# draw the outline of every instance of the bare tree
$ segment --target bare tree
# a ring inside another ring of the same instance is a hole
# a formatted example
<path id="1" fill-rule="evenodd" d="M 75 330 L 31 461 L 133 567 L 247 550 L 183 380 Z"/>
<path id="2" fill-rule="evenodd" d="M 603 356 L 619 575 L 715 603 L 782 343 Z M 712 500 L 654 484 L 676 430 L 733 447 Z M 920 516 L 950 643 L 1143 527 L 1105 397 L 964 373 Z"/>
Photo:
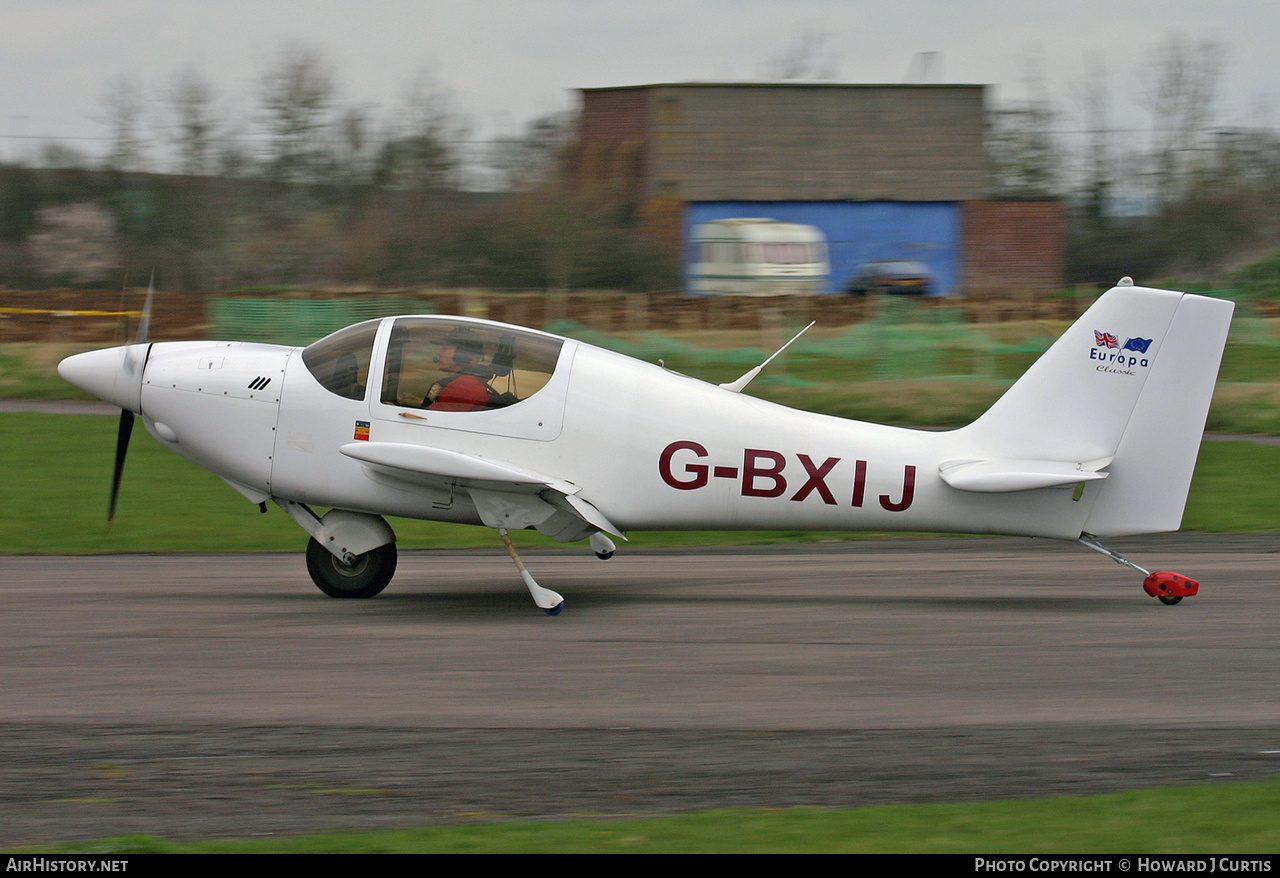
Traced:
<path id="1" fill-rule="evenodd" d="M 828 47 L 828 35 L 811 26 L 796 34 L 788 46 L 766 63 L 763 73 L 764 78 L 772 80 L 831 80 L 836 78 L 838 66 L 838 55 Z"/>
<path id="2" fill-rule="evenodd" d="M 1219 43 L 1208 40 L 1197 42 L 1173 35 L 1147 58 L 1140 72 L 1140 103 L 1151 114 L 1155 173 L 1161 199 L 1166 201 L 1181 195 L 1198 165 L 1197 154 L 1203 148 L 1214 119 L 1218 83 L 1225 61 L 1225 48 Z"/>
<path id="3" fill-rule="evenodd" d="M 106 160 L 107 169 L 117 171 L 136 171 L 144 169 L 145 151 L 142 124 L 145 105 L 141 85 L 131 76 L 124 75 L 111 80 L 103 96 L 104 112 L 103 122 L 109 127 L 110 150 Z"/>
<path id="4" fill-rule="evenodd" d="M 41 144 L 38 161 L 39 165 L 46 168 L 71 169 L 87 169 L 91 163 L 89 158 L 83 151 L 58 141 L 47 141 Z"/>
<path id="5" fill-rule="evenodd" d="M 1078 96 L 1081 107 L 1085 139 L 1082 160 L 1082 192 L 1086 218 L 1093 223 L 1101 223 L 1107 213 L 1115 178 L 1108 76 L 1104 61 L 1099 54 L 1086 59 L 1085 81 L 1078 88 Z"/>
<path id="6" fill-rule="evenodd" d="M 349 186 L 366 184 L 372 179 L 376 145 L 372 130 L 373 124 L 368 107 L 353 105 L 341 111 L 335 124 L 333 152 L 335 169 L 335 179 Z"/>
<path id="7" fill-rule="evenodd" d="M 253 172 L 255 159 L 252 149 L 244 143 L 244 131 L 239 128 L 227 128 L 220 133 L 216 140 L 216 151 L 213 159 L 214 173 L 219 176 L 232 179 L 249 177 Z"/>
<path id="8" fill-rule="evenodd" d="M 492 142 L 490 150 L 490 164 L 499 176 L 501 186 L 510 191 L 523 191 L 550 182 L 556 177 L 561 154 L 576 126 L 574 116 L 566 111 L 539 116 L 527 124 L 522 136 L 497 139 Z"/>
<path id="9" fill-rule="evenodd" d="M 205 78 L 192 67 L 185 67 L 177 73 L 166 95 L 166 101 L 174 121 L 171 138 L 177 153 L 177 168 L 180 173 L 192 175 L 204 175 L 211 172 L 215 153 L 217 125 L 213 109 L 214 89 Z"/>
<path id="10" fill-rule="evenodd" d="M 259 101 L 271 146 L 267 165 L 271 176 L 281 182 L 314 182 L 323 173 L 326 148 L 326 128 L 330 124 L 336 90 L 331 62 L 319 51 L 292 43 L 282 49 L 276 60 L 259 80 Z"/>
<path id="11" fill-rule="evenodd" d="M 423 69 L 405 84 L 395 126 L 387 138 L 379 163 L 378 175 L 381 182 L 394 188 L 422 191 L 444 189 L 457 184 L 461 164 L 456 145 L 466 137 L 466 123 L 452 109 L 450 96 L 429 70 Z"/>
<path id="12" fill-rule="evenodd" d="M 904 79 L 904 83 L 912 83 L 921 84 L 942 82 L 943 53 L 938 51 L 915 52 L 909 65 Z"/>
<path id="13" fill-rule="evenodd" d="M 1026 100 L 993 110 L 988 115 L 987 144 L 992 163 L 994 192 L 1004 195 L 1044 197 L 1056 194 L 1060 181 L 1060 154 L 1053 134 L 1058 115 L 1050 101 L 1042 62 L 1027 60 L 1026 65 Z"/>

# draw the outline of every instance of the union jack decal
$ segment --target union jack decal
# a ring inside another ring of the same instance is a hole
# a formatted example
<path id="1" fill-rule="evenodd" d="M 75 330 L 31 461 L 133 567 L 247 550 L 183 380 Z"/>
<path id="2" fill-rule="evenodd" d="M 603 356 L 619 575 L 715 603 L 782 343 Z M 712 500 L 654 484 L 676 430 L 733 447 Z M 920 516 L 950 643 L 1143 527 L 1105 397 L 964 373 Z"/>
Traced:
<path id="1" fill-rule="evenodd" d="M 1095 330 L 1095 338 L 1096 346 L 1100 346 L 1108 348 L 1115 348 L 1119 346 L 1118 338 L 1112 334 Z"/>

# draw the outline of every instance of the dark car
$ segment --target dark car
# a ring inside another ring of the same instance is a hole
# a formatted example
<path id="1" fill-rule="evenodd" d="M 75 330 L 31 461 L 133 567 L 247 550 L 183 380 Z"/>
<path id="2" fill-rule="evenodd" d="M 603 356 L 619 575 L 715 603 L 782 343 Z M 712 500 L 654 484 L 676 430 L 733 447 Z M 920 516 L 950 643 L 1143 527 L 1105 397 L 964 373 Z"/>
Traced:
<path id="1" fill-rule="evenodd" d="M 929 295 L 933 292 L 936 281 L 933 273 L 924 262 L 910 260 L 886 260 L 865 263 L 847 282 L 844 289 L 847 294 L 860 296 L 870 294 Z"/>

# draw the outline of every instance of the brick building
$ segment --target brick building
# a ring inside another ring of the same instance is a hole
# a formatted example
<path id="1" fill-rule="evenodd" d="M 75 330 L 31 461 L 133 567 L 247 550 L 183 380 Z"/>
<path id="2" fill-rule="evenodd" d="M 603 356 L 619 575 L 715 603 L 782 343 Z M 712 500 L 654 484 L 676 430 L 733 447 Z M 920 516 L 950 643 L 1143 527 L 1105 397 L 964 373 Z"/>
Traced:
<path id="1" fill-rule="evenodd" d="M 1054 289 L 1062 284 L 1064 224 L 1061 207 L 1053 202 L 991 200 L 989 161 L 984 143 L 986 87 L 975 85 L 857 85 L 788 82 L 784 83 L 686 83 L 583 90 L 578 137 L 569 158 L 569 176 L 583 191 L 636 204 L 654 234 L 688 263 L 690 229 L 699 223 L 736 217 L 765 217 L 817 226 L 827 236 L 831 264 L 829 291 L 838 291 L 859 266 L 872 260 L 913 259 L 928 262 L 938 279 L 938 293 L 979 295 Z"/>

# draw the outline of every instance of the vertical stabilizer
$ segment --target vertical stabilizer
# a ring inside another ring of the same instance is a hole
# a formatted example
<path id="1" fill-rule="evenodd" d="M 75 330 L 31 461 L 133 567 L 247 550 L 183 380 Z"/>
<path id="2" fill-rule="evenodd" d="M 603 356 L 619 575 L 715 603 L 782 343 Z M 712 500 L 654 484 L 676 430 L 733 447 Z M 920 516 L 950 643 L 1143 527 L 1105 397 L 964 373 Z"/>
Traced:
<path id="1" fill-rule="evenodd" d="M 1161 350 L 1126 426 L 1107 479 L 1102 483 L 1083 530 L 1102 537 L 1177 530 L 1180 524 L 1234 308 L 1233 302 L 1188 294 L 1182 296 Z"/>
<path id="2" fill-rule="evenodd" d="M 1113 456 L 1154 364 L 1161 359 L 1166 335 L 1184 293 L 1121 285 L 1102 295 L 983 416 L 965 429 L 988 456 L 1017 459 L 1082 461 Z"/>
<path id="3" fill-rule="evenodd" d="M 1058 472 L 1080 472 L 1087 483 L 1075 509 L 1085 513 L 1082 530 L 1102 537 L 1178 529 L 1234 307 L 1230 301 L 1123 284 L 1102 295 L 981 418 L 954 434 L 956 458 L 944 467 L 944 481 L 969 490 L 1012 491 L 1064 483 Z"/>

